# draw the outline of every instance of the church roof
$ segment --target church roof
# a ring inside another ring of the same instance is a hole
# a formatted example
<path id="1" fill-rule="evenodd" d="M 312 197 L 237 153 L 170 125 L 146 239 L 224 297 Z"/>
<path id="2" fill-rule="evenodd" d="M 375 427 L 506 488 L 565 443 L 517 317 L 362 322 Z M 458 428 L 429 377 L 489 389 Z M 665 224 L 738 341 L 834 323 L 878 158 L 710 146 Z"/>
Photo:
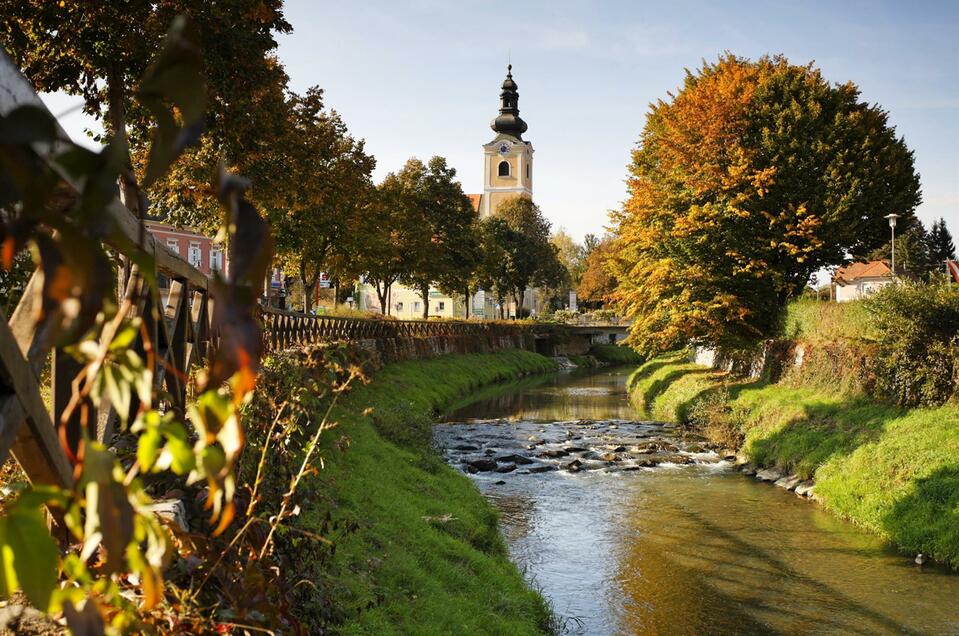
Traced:
<path id="1" fill-rule="evenodd" d="M 518 86 L 512 77 L 510 63 L 506 78 L 503 83 L 500 98 L 501 102 L 499 114 L 491 123 L 491 127 L 495 132 L 508 135 L 522 141 L 522 134 L 527 131 L 529 125 L 519 116 L 518 99 Z"/>
<path id="2" fill-rule="evenodd" d="M 468 199 L 469 198 L 474 211 L 478 213 L 480 208 L 481 201 L 482 195 L 480 194 L 467 194 Z"/>

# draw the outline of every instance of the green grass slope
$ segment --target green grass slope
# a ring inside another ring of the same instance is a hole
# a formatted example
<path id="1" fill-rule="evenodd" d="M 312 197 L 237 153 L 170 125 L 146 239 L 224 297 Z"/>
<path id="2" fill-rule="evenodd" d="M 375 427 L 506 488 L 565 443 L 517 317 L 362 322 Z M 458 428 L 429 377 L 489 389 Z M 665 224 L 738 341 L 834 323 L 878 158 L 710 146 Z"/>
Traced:
<path id="1" fill-rule="evenodd" d="M 955 404 L 932 408 L 905 409 L 871 402 L 860 396 L 791 384 L 737 381 L 726 374 L 687 362 L 683 355 L 655 359 L 640 367 L 629 380 L 631 399 L 650 418 L 700 425 L 706 432 L 735 430 L 750 461 L 759 466 L 775 466 L 816 480 L 816 493 L 827 509 L 883 536 L 905 550 L 926 553 L 959 568 L 959 408 Z"/>
<path id="2" fill-rule="evenodd" d="M 453 356 L 389 365 L 374 375 L 372 383 L 352 391 L 334 413 L 338 432 L 324 440 L 326 464 L 318 476 L 326 499 L 304 512 L 306 525 L 321 528 L 328 515 L 348 531 L 337 540 L 330 574 L 332 604 L 350 609 L 338 632 L 346 634 L 533 634 L 549 632 L 551 615 L 542 597 L 527 586 L 509 557 L 497 527 L 497 515 L 465 475 L 447 466 L 429 446 L 434 413 L 482 385 L 555 369 L 553 361 L 526 351 L 506 351 L 493 354 Z M 337 435 L 347 435 L 350 444 L 344 453 L 332 446 Z"/>

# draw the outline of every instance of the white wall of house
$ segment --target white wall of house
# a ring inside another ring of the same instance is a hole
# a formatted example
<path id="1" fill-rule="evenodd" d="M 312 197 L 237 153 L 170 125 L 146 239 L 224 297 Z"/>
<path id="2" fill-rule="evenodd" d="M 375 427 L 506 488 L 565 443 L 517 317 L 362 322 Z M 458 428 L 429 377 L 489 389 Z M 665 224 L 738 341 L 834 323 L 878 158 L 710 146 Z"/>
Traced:
<path id="1" fill-rule="evenodd" d="M 873 278 L 863 278 L 849 284 L 836 284 L 836 302 L 847 302 L 868 297 L 876 292 L 880 289 L 892 283 L 891 279 L 887 277 L 877 277 Z"/>

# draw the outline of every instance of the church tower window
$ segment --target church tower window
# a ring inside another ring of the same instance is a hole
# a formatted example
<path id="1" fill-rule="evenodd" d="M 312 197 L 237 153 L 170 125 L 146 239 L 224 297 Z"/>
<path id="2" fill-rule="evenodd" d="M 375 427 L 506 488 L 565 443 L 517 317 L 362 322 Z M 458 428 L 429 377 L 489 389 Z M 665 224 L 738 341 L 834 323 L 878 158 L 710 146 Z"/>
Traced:
<path id="1" fill-rule="evenodd" d="M 506 177 L 510 176 L 510 166 L 509 162 L 504 160 L 499 163 L 498 168 L 498 176 L 502 177 Z"/>

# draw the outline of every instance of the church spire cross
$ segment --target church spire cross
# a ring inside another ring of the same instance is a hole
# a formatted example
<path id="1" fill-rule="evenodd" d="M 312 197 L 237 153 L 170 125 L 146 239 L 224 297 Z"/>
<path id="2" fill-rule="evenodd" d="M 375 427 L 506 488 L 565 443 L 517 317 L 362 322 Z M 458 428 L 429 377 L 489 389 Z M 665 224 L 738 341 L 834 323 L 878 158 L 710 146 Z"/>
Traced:
<path id="1" fill-rule="evenodd" d="M 500 103 L 499 115 L 491 123 L 491 128 L 498 133 L 508 135 L 520 140 L 523 133 L 527 131 L 528 127 L 526 123 L 519 115 L 518 98 L 519 100 L 518 86 L 512 77 L 512 67 L 511 62 L 508 66 L 507 76 L 502 85 L 502 91 L 500 95 Z"/>

